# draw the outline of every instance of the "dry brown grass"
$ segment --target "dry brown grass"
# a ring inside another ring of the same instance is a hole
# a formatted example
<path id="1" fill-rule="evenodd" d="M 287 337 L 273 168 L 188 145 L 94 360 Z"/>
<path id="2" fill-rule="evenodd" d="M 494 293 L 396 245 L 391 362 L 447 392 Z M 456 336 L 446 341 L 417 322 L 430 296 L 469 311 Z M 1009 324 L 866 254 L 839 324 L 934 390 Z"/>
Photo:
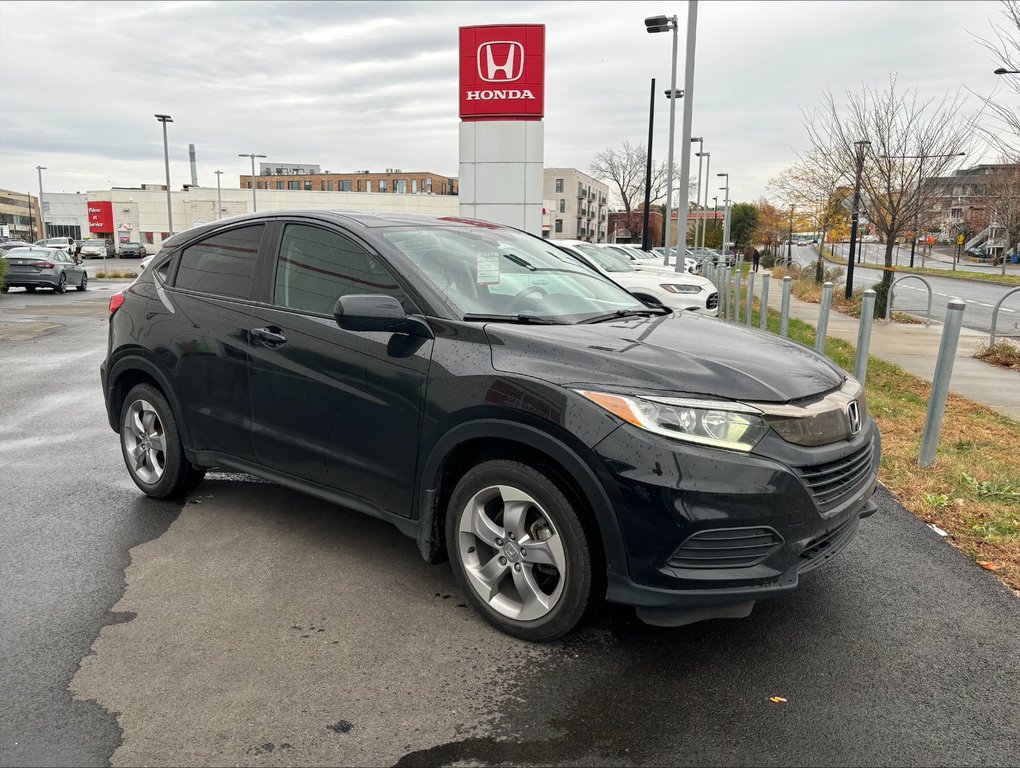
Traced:
<path id="1" fill-rule="evenodd" d="M 1020 346 L 1010 340 L 1000 340 L 994 344 L 986 345 L 975 354 L 976 357 L 990 363 L 1020 371 Z"/>

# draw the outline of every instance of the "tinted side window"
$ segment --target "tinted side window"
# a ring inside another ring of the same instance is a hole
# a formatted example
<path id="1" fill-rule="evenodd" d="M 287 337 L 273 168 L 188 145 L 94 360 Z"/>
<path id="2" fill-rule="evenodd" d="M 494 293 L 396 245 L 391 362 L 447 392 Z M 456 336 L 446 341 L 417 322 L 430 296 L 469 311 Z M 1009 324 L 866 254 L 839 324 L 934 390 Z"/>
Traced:
<path id="1" fill-rule="evenodd" d="M 175 284 L 179 288 L 201 291 L 229 297 L 246 299 L 250 297 L 258 249 L 264 228 L 262 224 L 235 229 L 217 234 L 185 249 L 181 257 Z"/>
<path id="2" fill-rule="evenodd" d="M 393 296 L 409 311 L 413 311 L 397 281 L 379 261 L 360 246 L 346 238 L 325 230 L 304 225 L 290 224 L 285 227 L 276 273 L 274 299 L 276 305 L 303 311 L 331 315 L 336 301 L 340 296 L 356 294 L 379 294 Z"/>

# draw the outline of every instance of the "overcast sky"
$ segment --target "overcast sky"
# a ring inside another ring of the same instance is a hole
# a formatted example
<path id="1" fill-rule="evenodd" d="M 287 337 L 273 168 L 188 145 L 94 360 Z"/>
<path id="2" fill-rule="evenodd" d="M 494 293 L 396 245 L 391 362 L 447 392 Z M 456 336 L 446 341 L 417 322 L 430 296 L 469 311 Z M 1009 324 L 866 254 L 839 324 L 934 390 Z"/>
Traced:
<path id="1" fill-rule="evenodd" d="M 647 140 L 649 78 L 658 79 L 654 157 L 666 157 L 670 36 L 644 32 L 645 16 L 675 13 L 681 22 L 678 85 L 682 88 L 687 2 L 664 2 L 322 2 L 248 3 L 238 2 L 0 3 L 0 188 L 38 192 L 35 165 L 44 165 L 44 190 L 73 192 L 163 182 L 162 133 L 153 113 L 169 113 L 171 180 L 175 189 L 190 181 L 188 143 L 197 146 L 199 184 L 215 187 L 214 169 L 223 170 L 223 187 L 237 187 L 249 164 L 238 152 L 265 153 L 272 162 L 315 163 L 334 171 L 401 169 L 458 174 L 457 31 L 460 25 L 495 23 L 544 23 L 546 27 L 545 165 L 587 169 L 595 152 Z M 712 171 L 729 171 L 734 200 L 752 200 L 765 193 L 768 181 L 807 147 L 800 109 L 818 105 L 824 92 L 884 83 L 890 71 L 928 97 L 965 88 L 988 94 L 996 87 L 995 62 L 972 35 L 990 36 L 990 21 L 1002 22 L 998 2 L 728 2 L 704 0 L 699 4 L 692 128 L 712 154 Z M 682 113 L 678 104 L 676 133 L 679 146 Z"/>

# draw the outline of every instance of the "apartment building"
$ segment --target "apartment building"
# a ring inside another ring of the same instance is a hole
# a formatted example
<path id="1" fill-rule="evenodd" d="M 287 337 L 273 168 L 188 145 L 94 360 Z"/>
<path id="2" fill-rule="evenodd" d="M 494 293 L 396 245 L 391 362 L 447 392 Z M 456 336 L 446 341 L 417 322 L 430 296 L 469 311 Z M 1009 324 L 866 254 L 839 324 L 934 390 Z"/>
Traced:
<path id="1" fill-rule="evenodd" d="M 254 179 L 255 189 L 315 192 L 349 192 L 442 195 L 457 195 L 459 190 L 458 178 L 425 171 L 404 172 L 400 169 L 387 169 L 383 172 L 360 171 L 342 172 L 320 171 L 320 165 L 303 164 L 261 163 L 259 174 Z M 252 189 L 252 175 L 240 175 L 240 185 L 241 189 Z"/>
<path id="2" fill-rule="evenodd" d="M 31 242 L 42 237 L 41 216 L 37 197 L 25 192 L 0 189 L 0 236 L 15 239 L 21 239 Z"/>
<path id="3" fill-rule="evenodd" d="M 551 239 L 573 239 L 594 242 L 606 242 L 608 226 L 608 204 L 609 190 L 607 185 L 574 168 L 544 168 L 543 199 L 546 203 L 547 212 L 543 219 L 543 237 Z"/>

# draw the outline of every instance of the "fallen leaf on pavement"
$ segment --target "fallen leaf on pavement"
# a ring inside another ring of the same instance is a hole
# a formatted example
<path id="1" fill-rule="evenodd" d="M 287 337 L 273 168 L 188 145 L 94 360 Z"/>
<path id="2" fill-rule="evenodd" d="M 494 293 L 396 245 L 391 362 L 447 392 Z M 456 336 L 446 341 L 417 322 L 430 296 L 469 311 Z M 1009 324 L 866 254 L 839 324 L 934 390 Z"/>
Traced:
<path id="1" fill-rule="evenodd" d="M 782 697 L 776 696 L 769 698 L 769 700 L 773 703 L 787 703 L 787 699 Z"/>

